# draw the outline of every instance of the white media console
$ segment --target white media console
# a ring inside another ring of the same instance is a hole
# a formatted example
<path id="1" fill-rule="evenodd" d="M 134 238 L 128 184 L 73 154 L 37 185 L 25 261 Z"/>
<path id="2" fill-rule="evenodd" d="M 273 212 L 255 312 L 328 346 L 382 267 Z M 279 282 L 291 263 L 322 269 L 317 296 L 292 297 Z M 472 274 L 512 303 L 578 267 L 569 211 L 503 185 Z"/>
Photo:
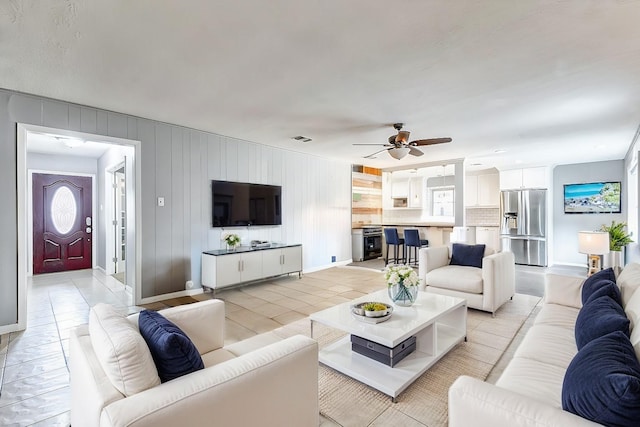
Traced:
<path id="1" fill-rule="evenodd" d="M 283 244 L 272 244 L 266 247 L 248 247 L 242 246 L 234 250 L 228 250 L 222 249 L 203 252 L 202 257 L 202 286 L 213 290 L 248 282 L 256 281 L 268 278 L 296 272 L 301 276 L 302 268 L 302 245 L 298 244 L 289 245 Z"/>

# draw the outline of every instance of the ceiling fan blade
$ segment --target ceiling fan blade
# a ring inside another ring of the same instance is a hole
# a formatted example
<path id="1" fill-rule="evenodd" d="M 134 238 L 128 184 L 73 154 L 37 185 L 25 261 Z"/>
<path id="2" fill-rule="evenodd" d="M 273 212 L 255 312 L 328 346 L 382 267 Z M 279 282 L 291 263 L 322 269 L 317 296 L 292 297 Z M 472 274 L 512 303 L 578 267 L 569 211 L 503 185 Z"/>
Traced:
<path id="1" fill-rule="evenodd" d="M 395 139 L 395 142 L 398 143 L 402 143 L 406 144 L 408 142 L 410 133 L 409 131 L 399 131 Z"/>
<path id="2" fill-rule="evenodd" d="M 452 141 L 452 138 L 446 137 L 444 138 L 438 138 L 424 139 L 412 141 L 409 144 L 413 146 L 422 146 L 438 144 L 444 143 L 448 143 Z"/>
<path id="3" fill-rule="evenodd" d="M 415 156 L 422 156 L 424 153 L 420 150 L 412 146 L 409 146 L 410 149 L 409 154 Z"/>
<path id="4" fill-rule="evenodd" d="M 354 143 L 351 145 L 364 146 L 392 146 L 391 144 L 375 143 Z"/>
<path id="5" fill-rule="evenodd" d="M 378 151 L 374 153 L 363 157 L 363 158 L 367 158 L 371 159 L 373 158 L 380 153 L 381 153 L 388 150 L 389 149 L 385 149 Z"/>

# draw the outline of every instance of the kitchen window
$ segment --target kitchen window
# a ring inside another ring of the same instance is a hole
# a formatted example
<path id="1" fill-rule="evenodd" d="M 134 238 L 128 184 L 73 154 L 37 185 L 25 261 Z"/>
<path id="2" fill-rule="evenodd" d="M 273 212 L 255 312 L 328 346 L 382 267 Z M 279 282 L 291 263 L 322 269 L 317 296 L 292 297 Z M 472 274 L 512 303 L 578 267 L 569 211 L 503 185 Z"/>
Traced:
<path id="1" fill-rule="evenodd" d="M 431 196 L 430 198 L 431 202 L 431 215 L 439 217 L 454 217 L 455 197 L 455 186 L 448 186 L 446 187 L 430 188 Z"/>

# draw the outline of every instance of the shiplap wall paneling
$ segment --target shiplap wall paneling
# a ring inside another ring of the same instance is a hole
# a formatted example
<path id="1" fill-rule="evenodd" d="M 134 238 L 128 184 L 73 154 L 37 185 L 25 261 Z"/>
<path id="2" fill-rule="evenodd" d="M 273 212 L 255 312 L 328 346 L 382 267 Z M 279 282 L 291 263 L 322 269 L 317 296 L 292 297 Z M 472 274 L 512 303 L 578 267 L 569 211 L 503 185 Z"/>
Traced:
<path id="1" fill-rule="evenodd" d="M 156 187 L 156 151 L 154 122 L 142 119 L 138 123 L 138 137 L 143 142 L 140 150 L 141 156 L 141 181 L 142 194 L 138 195 L 141 200 L 142 210 L 141 214 L 142 222 L 141 230 L 142 236 L 141 261 L 141 294 L 143 298 L 157 295 L 155 286 L 156 266 L 156 238 L 155 233 L 157 228 L 156 221 L 156 205 L 155 201 Z"/>
<path id="2" fill-rule="evenodd" d="M 17 268 L 18 264 L 17 253 L 17 223 L 16 164 L 16 126 L 12 125 L 9 110 L 10 94 L 0 92 L 0 135 L 1 133 L 0 145 L 3 154 L 0 158 L 0 194 L 5 208 L 0 210 L 0 225 L 3 230 L 3 237 L 0 241 L 0 326 L 16 323 L 18 314 L 17 305 L 18 292 L 17 285 Z M 27 106 L 21 107 L 33 114 Z"/>
<path id="3" fill-rule="evenodd" d="M 172 248 L 171 257 L 171 280 L 173 288 L 184 287 L 187 281 L 191 276 L 189 261 L 190 257 L 190 251 L 185 251 L 185 247 L 184 242 L 188 235 L 184 233 L 184 225 L 185 221 L 184 210 L 184 187 L 185 175 L 183 160 L 183 138 L 184 130 L 179 127 L 172 127 L 171 132 L 171 202 L 170 206 L 171 210 L 171 244 Z"/>

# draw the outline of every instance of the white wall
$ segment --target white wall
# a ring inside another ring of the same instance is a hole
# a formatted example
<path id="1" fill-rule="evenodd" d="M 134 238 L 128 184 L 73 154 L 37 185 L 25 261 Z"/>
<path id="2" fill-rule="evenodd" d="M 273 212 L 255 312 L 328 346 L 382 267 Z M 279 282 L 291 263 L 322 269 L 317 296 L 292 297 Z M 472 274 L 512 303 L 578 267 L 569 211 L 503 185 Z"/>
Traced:
<path id="1" fill-rule="evenodd" d="M 141 211 L 141 283 L 137 283 L 144 298 L 184 290 L 186 281 L 192 280 L 197 288 L 200 284 L 201 252 L 220 246 L 219 237 L 221 230 L 211 228 L 211 179 L 221 179 L 283 185 L 283 225 L 279 227 L 247 230 L 247 239 L 260 238 L 303 244 L 303 269 L 307 271 L 331 265 L 331 256 L 335 256 L 339 262 L 351 259 L 351 164 L 293 152 L 183 127 L 90 107 L 0 89 L 0 144 L 3 154 L 0 158 L 0 192 L 5 208 L 0 211 L 0 223 L 6 236 L 0 243 L 0 326 L 15 324 L 17 317 L 17 166 L 16 135 L 17 123 L 21 123 L 140 141 Z M 156 201 L 159 196 L 165 197 L 165 207 L 158 207 Z"/>
<path id="2" fill-rule="evenodd" d="M 553 191 L 552 196 L 553 222 L 553 253 L 554 259 L 549 261 L 549 265 L 556 264 L 587 265 L 586 255 L 578 253 L 578 232 L 599 230 L 603 224 L 610 224 L 612 220 L 619 221 L 626 221 L 627 206 L 626 199 L 627 186 L 623 160 L 565 165 L 556 166 L 553 171 Z M 596 182 L 604 181 L 622 181 L 622 214 L 564 214 L 563 188 L 565 184 Z"/>
<path id="3" fill-rule="evenodd" d="M 92 158 L 73 156 L 57 155 L 37 153 L 33 153 L 27 152 L 27 168 L 30 170 L 55 171 L 60 172 L 68 172 L 90 174 L 97 174 L 97 160 Z"/>

